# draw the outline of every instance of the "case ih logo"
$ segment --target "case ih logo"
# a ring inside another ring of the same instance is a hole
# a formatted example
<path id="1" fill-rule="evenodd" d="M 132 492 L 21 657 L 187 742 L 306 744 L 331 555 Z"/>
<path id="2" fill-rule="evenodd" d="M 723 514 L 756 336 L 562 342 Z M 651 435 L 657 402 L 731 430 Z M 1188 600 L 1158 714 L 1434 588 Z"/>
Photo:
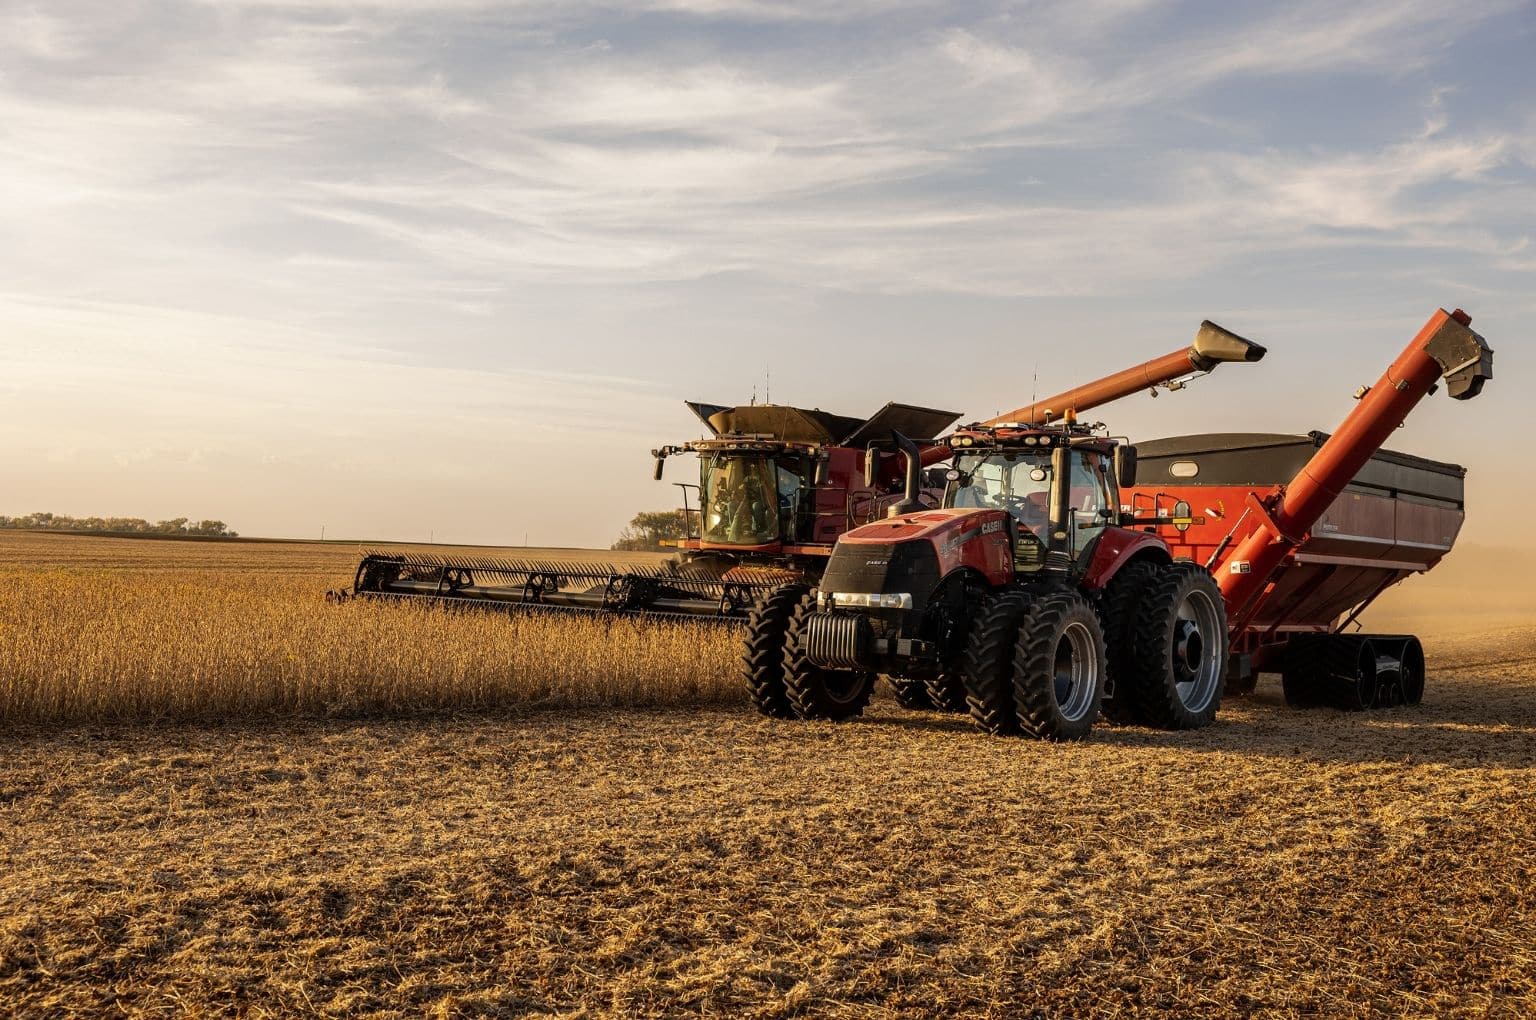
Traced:
<path id="1" fill-rule="evenodd" d="M 994 520 L 983 523 L 979 532 L 984 535 L 1000 532 L 1003 527 L 1003 521 L 999 520 Z"/>

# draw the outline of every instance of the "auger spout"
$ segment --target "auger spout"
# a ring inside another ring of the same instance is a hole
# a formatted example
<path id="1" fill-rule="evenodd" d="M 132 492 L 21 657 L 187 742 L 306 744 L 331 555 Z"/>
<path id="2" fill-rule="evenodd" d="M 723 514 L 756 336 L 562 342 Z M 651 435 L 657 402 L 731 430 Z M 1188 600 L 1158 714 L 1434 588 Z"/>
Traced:
<path id="1" fill-rule="evenodd" d="M 1209 373 L 1222 363 L 1253 363 L 1262 360 L 1268 350 L 1206 319 L 1201 325 L 1192 344 L 1163 356 L 1092 382 L 1012 410 L 982 423 L 989 426 L 1043 422 L 1060 419 L 1070 411 L 1077 414 L 1141 391 L 1168 385 L 1186 376 Z"/>

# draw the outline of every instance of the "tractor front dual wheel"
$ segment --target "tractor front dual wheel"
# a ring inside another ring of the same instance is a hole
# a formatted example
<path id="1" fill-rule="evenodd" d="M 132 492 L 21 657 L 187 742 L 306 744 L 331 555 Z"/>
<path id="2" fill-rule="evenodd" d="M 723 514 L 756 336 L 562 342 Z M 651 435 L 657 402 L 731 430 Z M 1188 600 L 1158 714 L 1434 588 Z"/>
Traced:
<path id="1" fill-rule="evenodd" d="M 815 611 L 815 596 L 806 592 L 794 609 L 785 632 L 783 651 L 785 693 L 796 717 L 803 719 L 836 721 L 861 716 L 873 693 L 876 676 L 873 672 L 826 669 L 811 662 L 803 641 L 806 622 Z"/>
<path id="2" fill-rule="evenodd" d="M 747 619 L 745 640 L 740 673 L 753 708 L 762 715 L 778 718 L 791 718 L 794 714 L 785 683 L 784 658 L 786 634 L 795 610 L 810 590 L 806 585 L 791 584 L 777 588 L 751 610 Z"/>

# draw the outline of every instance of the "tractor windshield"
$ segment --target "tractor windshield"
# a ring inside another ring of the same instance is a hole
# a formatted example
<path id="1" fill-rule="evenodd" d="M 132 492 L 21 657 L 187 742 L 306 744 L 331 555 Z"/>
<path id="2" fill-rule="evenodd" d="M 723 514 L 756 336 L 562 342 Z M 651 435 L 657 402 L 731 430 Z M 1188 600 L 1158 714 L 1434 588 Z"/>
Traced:
<path id="1" fill-rule="evenodd" d="M 774 457 L 758 452 L 724 452 L 701 455 L 701 499 L 703 520 L 701 537 L 704 542 L 731 545 L 763 545 L 781 540 L 780 507 L 787 499 L 792 503 L 798 495 L 798 481 L 791 473 L 778 470 Z M 789 473 L 793 484 L 781 477 Z"/>
<path id="2" fill-rule="evenodd" d="M 954 463 L 960 478 L 948 483 L 944 506 L 1006 509 L 1020 524 L 1044 541 L 1049 523 L 1051 480 L 1050 474 L 1051 460 L 1049 451 L 1026 451 L 957 457 Z"/>

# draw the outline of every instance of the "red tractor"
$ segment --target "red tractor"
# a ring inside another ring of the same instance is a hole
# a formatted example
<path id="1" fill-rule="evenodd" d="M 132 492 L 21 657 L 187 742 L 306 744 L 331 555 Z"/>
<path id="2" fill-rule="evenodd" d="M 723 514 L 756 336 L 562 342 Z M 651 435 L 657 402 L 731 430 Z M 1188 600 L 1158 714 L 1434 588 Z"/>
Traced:
<path id="1" fill-rule="evenodd" d="M 904 513 L 841 535 L 815 592 L 803 585 L 784 585 L 753 610 L 749 621 L 743 668 L 755 708 L 770 716 L 840 720 L 863 712 L 878 673 L 921 685 L 936 708 L 967 709 L 976 723 L 990 733 L 1074 740 L 1089 733 L 1108 695 L 1148 722 L 1171 728 L 1203 727 L 1213 719 L 1220 701 L 1227 658 L 1227 624 L 1221 591 L 1205 568 L 1175 561 L 1165 541 L 1122 516 L 1120 488 L 1135 483 L 1135 448 L 1118 444 L 1100 428 L 1077 424 L 1069 413 L 1059 425 L 971 426 L 949 437 L 954 458 L 941 508 Z M 897 437 L 909 460 L 908 491 L 914 495 L 921 450 Z"/>

